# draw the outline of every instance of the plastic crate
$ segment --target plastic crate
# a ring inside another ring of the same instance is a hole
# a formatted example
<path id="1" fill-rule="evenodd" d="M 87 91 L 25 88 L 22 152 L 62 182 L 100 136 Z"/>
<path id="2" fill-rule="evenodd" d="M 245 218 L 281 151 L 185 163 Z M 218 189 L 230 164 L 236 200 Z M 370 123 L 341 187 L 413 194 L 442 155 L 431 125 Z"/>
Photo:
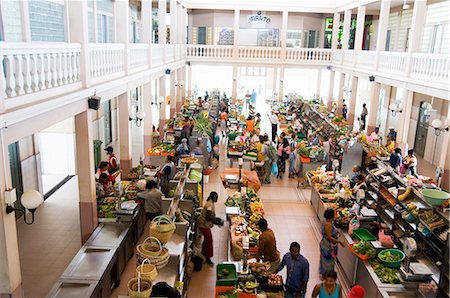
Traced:
<path id="1" fill-rule="evenodd" d="M 216 286 L 215 291 L 215 297 L 219 297 L 219 295 L 231 290 L 235 290 L 237 288 L 234 286 Z"/>
<path id="2" fill-rule="evenodd" d="M 216 279 L 217 277 L 216 284 L 218 286 L 236 286 L 238 278 L 237 275 L 236 268 L 234 264 L 218 264 L 216 267 Z M 223 271 L 221 270 L 226 269 L 229 271 L 229 275 L 226 277 L 221 278 L 223 279 L 219 279 L 218 276 Z"/>
<path id="3" fill-rule="evenodd" d="M 366 229 L 362 228 L 360 228 L 355 230 L 354 230 L 352 234 L 359 240 L 374 241 L 378 239 Z"/>

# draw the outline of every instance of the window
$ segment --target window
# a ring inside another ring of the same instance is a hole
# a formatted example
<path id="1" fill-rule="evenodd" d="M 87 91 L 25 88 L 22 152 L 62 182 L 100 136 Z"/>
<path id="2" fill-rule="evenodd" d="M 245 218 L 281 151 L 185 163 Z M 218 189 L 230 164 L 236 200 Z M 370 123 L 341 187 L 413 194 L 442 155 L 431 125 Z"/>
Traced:
<path id="1" fill-rule="evenodd" d="M 99 40 L 103 43 L 107 43 L 108 41 L 108 20 L 106 15 L 102 14 L 101 15 L 101 28 L 100 32 L 101 40 Z"/>
<path id="2" fill-rule="evenodd" d="M 440 52 L 443 36 L 443 25 L 441 24 L 439 25 L 435 25 L 434 28 L 433 36 L 431 46 L 431 52 L 435 54 L 441 53 Z"/>
<path id="3" fill-rule="evenodd" d="M 391 34 L 391 30 L 387 30 L 386 42 L 385 47 L 385 51 L 389 51 L 390 49 Z"/>

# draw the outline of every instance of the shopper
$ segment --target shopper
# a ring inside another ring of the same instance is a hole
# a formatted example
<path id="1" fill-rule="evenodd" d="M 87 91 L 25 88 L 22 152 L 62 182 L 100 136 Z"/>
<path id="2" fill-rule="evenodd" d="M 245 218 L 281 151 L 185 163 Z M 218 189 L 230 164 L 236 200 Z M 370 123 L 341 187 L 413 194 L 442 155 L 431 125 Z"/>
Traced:
<path id="1" fill-rule="evenodd" d="M 247 118 L 246 125 L 246 131 L 251 133 L 254 132 L 254 123 L 253 118 L 254 117 L 250 116 Z"/>
<path id="2" fill-rule="evenodd" d="M 350 290 L 347 297 L 350 298 L 364 298 L 365 294 L 365 290 L 362 286 L 358 285 L 354 285 Z"/>
<path id="3" fill-rule="evenodd" d="M 397 132 L 395 131 L 394 127 L 389 127 L 389 131 L 387 137 L 392 137 L 394 140 L 395 141 L 397 136 Z"/>
<path id="4" fill-rule="evenodd" d="M 153 124 L 152 129 L 153 129 L 152 136 L 152 145 L 155 146 L 159 144 L 160 142 L 159 138 L 160 134 L 159 133 L 159 129 L 157 129 Z"/>
<path id="5" fill-rule="evenodd" d="M 228 132 L 227 119 L 226 117 L 221 117 L 219 121 L 219 125 L 222 136 L 222 138 L 226 138 L 224 137 L 226 136 Z M 226 116 L 226 113 L 225 114 Z"/>
<path id="6" fill-rule="evenodd" d="M 259 114 L 258 112 L 255 117 L 255 128 L 258 129 L 260 128 L 261 116 L 260 112 Z"/>
<path id="7" fill-rule="evenodd" d="M 101 161 L 99 165 L 96 172 L 95 177 L 96 179 L 100 179 L 99 178 L 102 173 L 110 174 L 108 172 L 108 162 L 104 161 Z"/>
<path id="8" fill-rule="evenodd" d="M 367 188 L 367 184 L 366 184 L 364 176 L 361 174 L 360 174 L 356 176 L 354 188 L 353 186 L 352 191 L 355 194 L 357 194 L 358 190 L 364 190 L 364 192 Z"/>
<path id="9" fill-rule="evenodd" d="M 293 178 L 298 175 L 299 162 L 299 158 L 300 158 L 297 150 L 296 149 L 297 144 L 296 139 L 296 135 L 294 132 L 291 136 L 290 148 L 291 150 L 289 158 L 289 178 Z"/>
<path id="10" fill-rule="evenodd" d="M 408 155 L 403 159 L 405 168 L 408 172 L 409 175 L 415 176 L 417 173 L 417 168 L 418 162 L 413 149 L 409 149 L 411 150 L 408 150 Z"/>
<path id="11" fill-rule="evenodd" d="M 324 217 L 325 221 L 323 222 L 321 227 L 322 239 L 320 242 L 320 252 L 321 256 L 320 261 L 320 274 L 324 275 L 326 271 L 334 270 L 334 266 L 337 255 L 337 243 L 344 247 L 344 243 L 338 239 L 338 232 L 333 224 L 333 220 L 335 215 L 334 209 L 327 209 L 324 213 Z"/>
<path id="12" fill-rule="evenodd" d="M 348 109 L 346 104 L 344 102 L 342 109 L 342 116 L 344 120 L 347 120 Z"/>
<path id="13" fill-rule="evenodd" d="M 256 144 L 254 143 L 260 142 L 260 129 L 258 128 L 256 129 L 255 130 L 255 131 L 251 139 L 251 143 Z"/>
<path id="14" fill-rule="evenodd" d="M 113 152 L 113 147 L 109 146 L 108 147 L 104 149 L 107 153 L 108 157 L 108 171 L 111 175 L 119 169 L 118 161 L 116 156 Z"/>
<path id="15" fill-rule="evenodd" d="M 275 272 L 275 275 L 282 270 L 286 265 L 287 269 L 287 277 L 285 285 L 286 289 L 285 297 L 305 297 L 305 295 L 309 278 L 309 262 L 304 256 L 300 254 L 300 244 L 297 242 L 292 242 L 290 245 L 290 252 L 284 255 L 281 262 Z"/>
<path id="16" fill-rule="evenodd" d="M 363 107 L 361 112 L 360 119 L 360 129 L 361 131 L 365 130 L 366 126 L 366 118 L 368 114 L 368 112 L 365 102 L 362 107 Z"/>
<path id="17" fill-rule="evenodd" d="M 218 200 L 218 196 L 217 192 L 211 192 L 202 210 L 197 222 L 199 230 L 202 234 L 204 238 L 202 246 L 202 253 L 206 259 L 206 263 L 213 265 L 211 258 L 213 257 L 213 240 L 211 230 L 214 224 L 215 212 L 215 204 Z"/>
<path id="18" fill-rule="evenodd" d="M 192 151 L 193 154 L 196 155 L 203 155 L 203 151 L 202 147 L 203 143 L 201 138 L 198 138 L 196 141 L 196 146 Z"/>
<path id="19" fill-rule="evenodd" d="M 358 165 L 354 165 L 352 169 L 353 174 L 352 175 L 350 178 L 350 187 L 353 188 L 356 184 L 356 180 L 357 176 L 362 174 L 361 168 L 362 167 Z"/>
<path id="20" fill-rule="evenodd" d="M 394 169 L 398 171 L 400 171 L 400 167 L 402 164 L 402 152 L 400 148 L 395 148 L 393 153 L 391 153 L 389 161 L 390 166 Z"/>
<path id="21" fill-rule="evenodd" d="M 322 298 L 341 298 L 342 296 L 342 288 L 337 282 L 337 273 L 333 270 L 331 271 L 327 271 L 323 276 L 323 281 L 315 286 L 312 296 L 313 298 L 317 297 Z"/>
<path id="22" fill-rule="evenodd" d="M 277 249 L 276 240 L 274 234 L 272 230 L 268 228 L 268 223 L 266 219 L 263 218 L 258 221 L 258 226 L 261 232 L 258 242 L 258 246 L 257 259 L 266 262 L 270 262 L 270 267 L 269 271 L 273 273 L 276 271 L 280 262 L 280 253 Z"/>
<path id="23" fill-rule="evenodd" d="M 290 153 L 291 153 L 291 149 L 288 141 L 287 138 L 283 138 L 281 143 L 280 144 L 279 143 L 277 155 L 278 153 L 278 174 L 277 178 L 282 179 L 284 175 L 285 171 L 286 160 L 289 159 Z"/>
<path id="24" fill-rule="evenodd" d="M 178 156 L 180 157 L 185 155 L 189 155 L 190 153 L 189 147 L 187 143 L 187 139 L 185 138 L 183 138 L 178 146 L 176 151 Z"/>
<path id="25" fill-rule="evenodd" d="M 249 90 L 247 90 L 247 92 L 245 96 L 246 109 L 247 108 L 248 108 L 250 104 L 251 98 L 251 93 L 250 95 Z"/>
<path id="26" fill-rule="evenodd" d="M 276 142 L 276 137 L 277 135 L 279 122 L 278 117 L 275 112 L 276 111 L 272 111 L 272 113 L 269 117 L 270 123 L 271 121 L 271 125 L 272 131 L 271 129 L 272 135 L 272 142 Z"/>
<path id="27" fill-rule="evenodd" d="M 378 142 L 380 140 L 379 129 L 380 128 L 376 127 L 373 132 L 372 132 L 370 136 L 373 142 Z"/>
<path id="28" fill-rule="evenodd" d="M 175 166 L 173 162 L 173 157 L 169 155 L 167 155 L 165 160 L 165 164 L 161 170 L 159 175 L 160 177 L 161 184 L 168 184 L 171 179 L 175 176 Z"/>
<path id="29" fill-rule="evenodd" d="M 324 151 L 324 162 L 328 170 L 330 167 L 330 155 L 331 145 L 328 136 L 324 136 L 322 140 L 321 145 Z"/>
<path id="30" fill-rule="evenodd" d="M 149 180 L 146 184 L 146 190 L 138 193 L 138 198 L 144 200 L 144 208 L 148 219 L 153 220 L 157 216 L 162 214 L 162 193 L 157 187 L 157 183 L 153 180 Z"/>
<path id="31" fill-rule="evenodd" d="M 271 178 L 271 173 L 272 165 L 276 159 L 277 157 L 277 151 L 272 141 L 271 142 L 266 134 L 264 137 L 264 143 L 267 147 L 263 147 L 263 153 L 265 156 L 264 163 L 265 179 L 265 183 L 271 184 L 270 176 Z"/>

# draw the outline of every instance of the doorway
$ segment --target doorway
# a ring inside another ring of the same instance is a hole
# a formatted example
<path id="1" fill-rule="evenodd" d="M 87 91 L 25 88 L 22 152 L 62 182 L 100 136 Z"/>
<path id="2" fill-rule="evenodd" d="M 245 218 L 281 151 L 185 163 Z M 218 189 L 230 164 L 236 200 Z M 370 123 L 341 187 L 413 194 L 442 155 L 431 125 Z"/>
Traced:
<path id="1" fill-rule="evenodd" d="M 197 43 L 205 45 L 206 43 L 206 27 L 198 27 L 197 36 Z"/>
<path id="2" fill-rule="evenodd" d="M 385 47 L 385 51 L 389 51 L 390 47 L 391 34 L 391 30 L 387 30 L 386 42 Z"/>
<path id="3" fill-rule="evenodd" d="M 103 102 L 104 119 L 105 139 L 105 145 L 109 145 L 112 141 L 112 135 L 111 116 L 111 100 L 109 100 L 104 103 Z"/>
<path id="4" fill-rule="evenodd" d="M 309 31 L 308 40 L 308 48 L 315 48 L 316 32 L 317 31 Z"/>
<path id="5" fill-rule="evenodd" d="M 416 133 L 415 137 L 414 148 L 415 154 L 421 157 L 424 157 L 426 143 L 428 130 L 429 126 L 429 117 L 427 116 L 427 112 L 431 107 L 430 103 L 426 102 L 421 102 L 420 107 L 418 120 Z"/>
<path id="6" fill-rule="evenodd" d="M 12 186 L 16 191 L 16 195 L 17 199 L 14 204 L 14 208 L 19 209 L 24 209 L 20 202 L 20 198 L 23 193 L 23 189 L 22 172 L 18 141 L 14 143 L 9 145 L 8 149 L 10 164 L 11 178 L 12 182 Z M 16 219 L 22 216 L 23 213 L 15 212 Z"/>

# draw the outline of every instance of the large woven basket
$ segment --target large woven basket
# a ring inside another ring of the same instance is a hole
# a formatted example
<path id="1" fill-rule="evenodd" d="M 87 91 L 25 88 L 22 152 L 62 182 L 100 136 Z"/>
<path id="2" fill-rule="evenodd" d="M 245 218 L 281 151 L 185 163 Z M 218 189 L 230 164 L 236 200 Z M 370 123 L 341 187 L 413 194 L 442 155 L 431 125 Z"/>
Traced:
<path id="1" fill-rule="evenodd" d="M 161 254 L 162 248 L 161 242 L 160 242 L 158 238 L 154 237 L 149 237 L 145 239 L 141 245 L 141 249 L 146 255 L 151 256 L 158 256 Z"/>
<path id="2" fill-rule="evenodd" d="M 156 278 L 158 274 L 157 269 L 155 265 L 151 264 L 149 259 L 145 259 L 141 262 L 143 263 L 137 267 L 136 270 L 136 276 L 140 275 L 142 278 L 147 279 L 148 279 L 153 282 Z"/>
<path id="3" fill-rule="evenodd" d="M 128 296 L 131 298 L 149 298 L 151 294 L 152 286 L 152 281 L 151 281 L 140 276 L 140 273 L 138 273 L 138 277 L 133 278 L 129 280 L 128 285 Z"/>
<path id="4" fill-rule="evenodd" d="M 154 218 L 150 225 L 150 236 L 156 238 L 163 244 L 167 243 L 171 238 L 176 228 L 174 223 L 173 222 L 169 217 L 165 215 L 161 215 Z"/>
<path id="5" fill-rule="evenodd" d="M 157 242 L 159 244 L 160 248 L 160 253 L 157 255 L 152 254 L 148 254 L 142 247 L 143 244 L 139 244 L 136 248 L 137 252 L 137 260 L 138 264 L 142 264 L 145 259 L 149 260 L 150 264 L 155 265 L 158 270 L 159 270 L 165 267 L 169 261 L 170 257 L 170 255 L 168 249 L 163 247 L 162 246 L 161 241 L 160 243 L 158 239 Z"/>

